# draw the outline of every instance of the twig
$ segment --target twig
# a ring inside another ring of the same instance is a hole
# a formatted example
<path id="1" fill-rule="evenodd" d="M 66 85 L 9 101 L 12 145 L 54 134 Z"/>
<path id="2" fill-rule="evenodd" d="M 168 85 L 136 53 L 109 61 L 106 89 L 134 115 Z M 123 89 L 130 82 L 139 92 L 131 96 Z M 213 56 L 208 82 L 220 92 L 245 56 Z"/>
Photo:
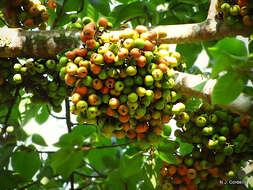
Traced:
<path id="1" fill-rule="evenodd" d="M 73 172 L 70 176 L 70 190 L 74 190 L 74 177 Z"/>
<path id="2" fill-rule="evenodd" d="M 69 133 L 71 132 L 71 128 L 73 124 L 71 122 L 70 113 L 70 109 L 69 100 L 67 97 L 65 100 L 66 115 L 66 122 L 68 130 L 68 134 Z"/>
<path id="3" fill-rule="evenodd" d="M 52 28 L 53 30 L 55 28 L 58 21 L 62 16 L 63 14 L 64 7 L 67 1 L 68 0 L 64 0 L 64 1 L 61 8 L 60 7 L 59 13 L 58 13 L 56 18 L 55 19 L 53 23 Z"/>
<path id="4" fill-rule="evenodd" d="M 101 149 L 112 148 L 116 147 L 125 146 L 133 143 L 134 142 L 130 142 L 126 143 L 113 145 L 104 146 L 94 147 L 88 147 L 86 146 L 82 147 L 82 150 L 86 151 L 94 149 Z"/>
<path id="5" fill-rule="evenodd" d="M 83 177 L 90 178 L 106 178 L 106 176 L 104 175 L 90 176 L 80 172 L 74 171 L 73 174 L 76 174 Z"/>
<path id="6" fill-rule="evenodd" d="M 22 145 L 20 146 L 21 150 L 25 150 L 29 152 L 33 152 L 42 153 L 51 154 L 56 152 L 54 151 L 40 151 L 36 149 L 32 149 L 28 147 Z"/>
<path id="7" fill-rule="evenodd" d="M 30 187 L 39 183 L 40 183 L 39 179 L 38 181 L 35 181 L 31 183 L 20 188 L 18 189 L 23 190 L 24 190 Z"/>
<path id="8" fill-rule="evenodd" d="M 85 161 L 82 162 L 84 163 L 90 167 L 92 169 L 100 176 L 102 176 L 106 178 L 107 176 L 103 174 L 94 167 L 89 163 Z"/>
<path id="9" fill-rule="evenodd" d="M 138 19 L 142 17 L 143 16 L 134 16 L 136 17 L 132 17 L 124 21 L 123 24 L 127 24 L 126 23 L 135 19 Z"/>
<path id="10" fill-rule="evenodd" d="M 60 117 L 53 114 L 51 112 L 48 105 L 46 106 L 47 108 L 47 110 L 49 114 L 50 115 L 55 118 L 58 119 L 66 119 L 66 117 Z"/>
<path id="11" fill-rule="evenodd" d="M 15 92 L 15 94 L 11 102 L 10 101 L 10 106 L 7 113 L 5 117 L 5 120 L 3 124 L 3 131 L 5 134 L 6 129 L 8 125 L 8 122 L 9 118 L 11 115 L 12 110 L 16 102 L 17 98 L 19 94 L 19 88 L 17 88 Z"/>
<path id="12" fill-rule="evenodd" d="M 80 187 L 75 190 L 83 190 L 90 186 L 91 185 L 95 183 L 92 181 L 86 185 Z"/>

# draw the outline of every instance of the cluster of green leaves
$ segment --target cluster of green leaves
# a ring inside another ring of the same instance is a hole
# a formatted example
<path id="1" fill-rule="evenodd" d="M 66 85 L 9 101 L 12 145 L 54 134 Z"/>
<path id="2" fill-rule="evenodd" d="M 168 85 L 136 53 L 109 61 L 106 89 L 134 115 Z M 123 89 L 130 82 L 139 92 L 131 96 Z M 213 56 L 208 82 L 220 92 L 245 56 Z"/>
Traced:
<path id="1" fill-rule="evenodd" d="M 194 23 L 204 21 L 207 16 L 207 13 L 209 5 L 209 1 L 205 0 L 198 1 L 196 0 L 186 0 L 182 1 L 176 0 L 172 0 L 168 1 L 164 0 L 151 1 L 133 0 L 126 1 L 124 0 L 111 1 L 107 0 L 99 0 L 95 1 L 89 0 L 78 0 L 74 1 L 67 0 L 64 5 L 63 12 L 57 23 L 57 27 L 61 28 L 64 25 L 71 21 L 71 14 L 77 12 L 77 16 L 81 18 L 87 16 L 91 17 L 95 22 L 99 17 L 104 16 L 108 18 L 112 22 L 114 27 L 118 27 L 127 20 L 131 21 L 132 26 L 135 26 L 139 24 L 144 24 L 152 26 L 158 25 L 177 24 L 190 23 Z M 57 7 L 56 11 L 49 10 L 50 16 L 49 25 L 52 26 L 57 15 L 61 12 L 64 0 L 56 0 L 58 6 Z"/>

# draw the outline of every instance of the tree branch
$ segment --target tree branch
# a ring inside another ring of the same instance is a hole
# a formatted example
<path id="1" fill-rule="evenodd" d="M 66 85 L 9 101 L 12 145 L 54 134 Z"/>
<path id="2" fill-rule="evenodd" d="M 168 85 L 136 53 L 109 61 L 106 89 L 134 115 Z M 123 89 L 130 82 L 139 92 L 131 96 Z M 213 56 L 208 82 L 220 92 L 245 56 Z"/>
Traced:
<path id="1" fill-rule="evenodd" d="M 130 142 L 122 144 L 110 145 L 106 146 L 92 147 L 84 146 L 83 145 L 82 150 L 86 151 L 94 149 L 101 149 L 112 148 L 117 147 L 126 146 L 133 143 L 134 142 Z"/>
<path id="2" fill-rule="evenodd" d="M 65 100 L 66 115 L 66 122 L 68 130 L 68 134 L 69 133 L 73 130 L 71 128 L 73 124 L 71 122 L 70 113 L 70 109 L 69 100 L 67 97 Z"/>
<path id="3" fill-rule="evenodd" d="M 33 31 L 27 31 L 20 29 L 16 29 L 0 28 L 0 57 L 30 57 L 51 58 L 55 58 L 58 53 L 66 49 L 71 48 L 78 47 L 82 44 L 79 37 L 81 31 L 77 30 L 69 30 Z M 168 25 L 149 28 L 149 30 L 160 31 L 165 31 L 167 35 L 163 38 L 158 38 L 156 43 L 160 44 L 162 43 L 177 44 L 204 41 L 220 39 L 226 37 L 233 37 L 239 35 L 248 35 L 253 33 L 253 27 L 249 27 L 237 28 L 233 25 L 229 25 L 215 18 L 217 12 L 215 9 L 215 4 L 218 0 L 212 0 L 210 6 L 207 19 L 203 22 L 199 23 L 190 24 Z M 122 29 L 117 30 L 113 30 L 113 32 L 117 33 L 122 31 Z"/>
<path id="4" fill-rule="evenodd" d="M 192 96 L 200 98 L 207 101 L 211 103 L 211 95 L 214 87 L 216 83 L 216 80 L 211 79 L 207 80 L 207 79 L 200 75 L 194 75 L 175 71 L 175 86 L 181 93 L 186 95 L 187 96 Z M 236 113 L 240 115 L 248 115 L 252 117 L 253 117 L 253 98 L 243 93 L 241 93 L 234 101 L 225 106 L 220 106 L 234 113 Z M 201 90 L 194 89 L 194 87 L 205 82 L 203 89 Z"/>
<path id="5" fill-rule="evenodd" d="M 10 103 L 10 105 L 8 109 L 8 111 L 5 117 L 5 120 L 3 124 L 3 131 L 5 134 L 6 129 L 8 126 L 8 121 L 11 115 L 12 110 L 16 102 L 17 98 L 19 94 L 19 88 L 17 88 L 15 92 L 15 94 L 13 98 Z"/>
<path id="6" fill-rule="evenodd" d="M 88 178 L 106 178 L 106 176 L 102 175 L 94 176 L 90 176 L 80 172 L 74 171 L 73 174 L 76 174 L 83 177 Z"/>

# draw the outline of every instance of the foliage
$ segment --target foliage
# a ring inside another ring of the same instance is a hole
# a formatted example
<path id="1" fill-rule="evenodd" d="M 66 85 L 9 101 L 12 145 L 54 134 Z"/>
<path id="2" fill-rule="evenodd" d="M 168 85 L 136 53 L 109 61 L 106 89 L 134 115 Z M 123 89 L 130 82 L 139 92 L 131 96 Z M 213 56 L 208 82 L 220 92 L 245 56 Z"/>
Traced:
<path id="1" fill-rule="evenodd" d="M 197 137 L 195 142 L 191 142 L 195 129 L 186 131 L 187 126 L 196 127 L 194 121 L 189 121 L 176 124 L 181 128 L 174 133 L 178 138 L 174 141 L 170 126 L 165 127 L 159 144 L 132 141 L 128 139 L 107 138 L 102 135 L 97 123 L 89 124 L 77 124 L 72 121 L 70 113 L 69 99 L 71 88 L 64 83 L 64 72 L 60 69 L 66 66 L 58 60 L 50 60 L 50 63 L 43 59 L 1 58 L 0 63 L 0 179 L 1 183 L 0 189 L 58 189 L 63 188 L 74 189 L 116 189 L 161 189 L 164 182 L 159 180 L 162 170 L 167 167 L 166 163 L 177 166 L 179 158 L 188 159 L 196 152 L 196 147 L 208 145 L 207 136 L 203 137 L 199 143 Z M 25 15 L 25 19 L 34 19 L 35 24 L 31 26 L 20 16 L 24 11 L 29 12 L 25 4 L 18 8 L 13 17 L 5 10 L 13 6 L 6 1 L 0 0 L 0 27 L 24 27 L 24 29 L 32 30 L 37 27 L 41 29 L 82 29 L 88 16 L 96 22 L 104 15 L 116 28 L 126 25 L 134 27 L 140 24 L 148 26 L 154 26 L 172 24 L 181 24 L 202 22 L 206 19 L 209 5 L 209 0 L 158 0 L 154 1 L 130 0 L 117 0 L 113 1 L 105 0 L 55 0 L 56 7 L 46 8 L 49 15 L 48 21 L 42 19 L 42 12 L 35 16 Z M 187 65 L 187 72 L 193 74 L 201 74 L 217 80 L 212 96 L 212 104 L 226 105 L 232 102 L 243 92 L 250 96 L 253 95 L 252 81 L 253 51 L 253 38 L 249 38 L 248 48 L 244 42 L 236 38 L 225 38 L 221 40 L 177 45 L 176 51 L 180 52 Z M 234 155 L 226 157 L 228 163 L 221 166 L 238 172 L 244 163 L 239 162 L 238 158 L 243 155 L 244 160 L 252 160 L 251 147 L 253 123 L 246 117 L 240 118 L 225 111 L 227 119 L 233 119 L 227 124 L 233 126 L 233 130 L 243 130 L 242 135 L 233 134 L 236 141 L 229 139 L 226 146 L 239 147 Z M 49 146 L 40 134 L 28 135 L 23 128 L 33 117 L 39 125 L 47 122 L 53 117 L 66 120 L 66 129 L 68 133 L 62 135 L 54 145 L 58 151 L 48 151 Z M 188 99 L 181 97 L 186 105 L 186 111 L 193 120 L 198 114 L 206 118 L 210 111 L 204 112 L 200 108 L 204 105 L 202 100 L 192 97 Z M 210 59 L 208 67 L 211 68 L 203 71 L 194 64 L 203 50 L 207 53 Z M 216 153 L 222 151 L 214 149 L 208 150 L 201 148 L 209 153 L 200 158 L 208 160 L 207 155 L 212 155 L 210 162 L 214 162 L 213 157 Z M 56 116 L 61 110 L 65 104 L 66 117 Z M 178 121 L 182 121 L 182 113 L 180 112 L 173 117 Z M 223 111 L 218 110 L 215 114 L 224 117 Z M 195 90 L 202 90 L 204 83 L 197 86 Z M 42 1 L 45 6 L 49 2 L 55 2 L 52 0 Z M 221 119 L 223 127 L 228 120 Z M 55 61 L 57 66 L 48 66 Z M 170 183 L 166 177 L 166 185 Z M 241 21 L 241 17 L 235 21 Z"/>

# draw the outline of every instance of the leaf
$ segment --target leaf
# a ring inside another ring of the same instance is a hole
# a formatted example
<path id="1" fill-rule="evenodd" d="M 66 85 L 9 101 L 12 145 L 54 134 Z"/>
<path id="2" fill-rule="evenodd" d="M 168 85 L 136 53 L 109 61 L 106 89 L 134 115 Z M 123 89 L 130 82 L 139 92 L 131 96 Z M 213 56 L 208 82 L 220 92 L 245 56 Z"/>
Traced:
<path id="1" fill-rule="evenodd" d="M 143 165 L 143 157 L 139 154 L 133 156 L 129 156 L 129 155 L 125 153 L 125 155 L 124 153 L 120 159 L 120 166 L 119 171 L 122 176 L 126 178 L 130 177 L 137 174 L 139 172 L 140 172 Z"/>
<path id="2" fill-rule="evenodd" d="M 251 96 L 253 96 L 253 87 L 249 86 L 245 86 L 243 92 Z"/>
<path id="3" fill-rule="evenodd" d="M 231 54 L 237 56 L 247 56 L 247 51 L 246 46 L 244 42 L 235 38 L 225 38 L 221 40 L 215 45 L 215 48 L 217 48 L 219 52 L 225 52 L 229 54 Z"/>
<path id="4" fill-rule="evenodd" d="M 193 87 L 193 90 L 198 90 L 199 91 L 203 90 L 204 87 L 207 81 L 204 81 L 199 84 Z"/>
<path id="5" fill-rule="evenodd" d="M 253 40 L 250 40 L 248 44 L 248 50 L 250 54 L 253 53 Z"/>
<path id="6" fill-rule="evenodd" d="M 13 189 L 17 188 L 17 186 L 18 184 L 26 182 L 26 179 L 23 178 L 23 176 L 15 172 L 7 170 L 2 170 L 1 168 L 0 173 L 0 177 L 1 185 L 0 189 L 2 190 L 11 189 L 9 188 Z"/>
<path id="7" fill-rule="evenodd" d="M 96 10 L 97 11 L 101 12 L 103 15 L 108 16 L 110 12 L 110 10 L 109 1 L 107 0 L 88 0 L 88 1 Z"/>
<path id="8" fill-rule="evenodd" d="M 213 90 L 211 99 L 213 104 L 226 105 L 236 99 L 243 90 L 244 86 L 243 80 L 241 78 L 237 73 L 227 73 L 219 78 L 217 81 L 216 85 L 215 85 Z"/>
<path id="9" fill-rule="evenodd" d="M 14 153 L 11 158 L 11 162 L 13 169 L 17 172 L 21 174 L 26 178 L 29 179 L 33 177 L 34 175 L 39 169 L 41 165 L 41 161 L 40 158 L 39 153 L 33 152 L 22 151 L 18 151 Z"/>
<path id="10" fill-rule="evenodd" d="M 177 149 L 179 144 L 178 143 L 178 142 L 170 140 L 166 140 L 168 139 L 165 140 L 159 144 L 158 149 L 159 152 L 170 153 L 175 153 Z"/>
<path id="11" fill-rule="evenodd" d="M 192 97 L 190 97 L 185 104 L 186 106 L 186 110 L 191 111 L 197 111 L 201 106 L 203 102 L 203 100 L 198 98 Z"/>
<path id="12" fill-rule="evenodd" d="M 64 178 L 67 178 L 80 164 L 82 160 L 83 154 L 83 152 L 81 151 L 75 151 L 74 149 L 70 149 L 64 148 L 66 149 L 61 149 L 56 152 L 57 153 L 52 154 L 51 161 L 51 167 Z"/>
<path id="13" fill-rule="evenodd" d="M 0 168 L 3 168 L 4 166 L 8 166 L 10 157 L 12 155 L 13 151 L 13 150 L 15 147 L 15 145 L 7 145 L 0 148 Z"/>
<path id="14" fill-rule="evenodd" d="M 216 78 L 219 73 L 223 71 L 227 70 L 231 67 L 231 63 L 234 64 L 236 64 L 232 58 L 225 54 L 218 54 L 216 58 L 212 69 L 211 78 Z M 210 52 L 213 52 L 213 49 L 210 49 Z"/>
<path id="15" fill-rule="evenodd" d="M 202 47 L 200 43 L 188 43 L 186 44 L 178 44 L 176 47 L 176 51 L 180 53 L 184 57 L 187 64 L 188 69 L 189 68 L 193 65 L 197 58 L 199 54 L 202 50 Z"/>
<path id="16" fill-rule="evenodd" d="M 183 156 L 187 155 L 191 153 L 194 147 L 192 144 L 183 142 L 178 138 L 176 140 L 179 144 L 179 152 L 181 156 Z"/>
<path id="17" fill-rule="evenodd" d="M 72 129 L 72 134 L 75 135 L 80 135 L 85 138 L 90 137 L 95 131 L 96 133 L 96 127 L 98 126 L 94 125 L 87 125 L 83 124 L 85 125 L 79 125 L 75 126 L 73 130 Z"/>
<path id="18" fill-rule="evenodd" d="M 76 145 L 80 147 L 82 146 L 85 139 L 85 138 L 78 134 L 69 133 L 67 134 L 63 134 L 60 138 L 58 142 L 53 145 L 55 146 L 65 148 L 72 148 Z"/>
<path id="19" fill-rule="evenodd" d="M 174 154 L 170 153 L 160 152 L 156 151 L 155 154 L 163 161 L 170 164 L 177 164 L 176 156 Z"/>
<path id="20" fill-rule="evenodd" d="M 121 178 L 120 173 L 117 171 L 113 171 L 112 173 L 111 171 L 105 181 L 105 190 L 126 190 L 126 186 L 124 182 Z"/>
<path id="21" fill-rule="evenodd" d="M 32 137 L 32 142 L 39 145 L 44 146 L 48 146 L 45 141 L 43 137 L 41 135 L 37 134 L 33 134 Z"/>
<path id="22" fill-rule="evenodd" d="M 96 149 L 90 150 L 87 156 L 88 159 L 90 164 L 94 166 L 97 170 L 102 171 L 108 169 L 108 164 L 107 164 L 105 160 L 109 157 L 113 158 L 113 160 L 117 160 L 118 159 L 117 154 L 118 150 L 114 148 L 108 148 L 106 149 Z M 102 146 L 97 144 L 96 144 L 93 146 Z M 110 170 L 111 168 L 111 166 L 109 166 Z"/>
<path id="23" fill-rule="evenodd" d="M 49 116 L 48 109 L 47 111 L 46 104 L 43 104 L 39 110 L 36 114 L 35 116 L 35 120 L 39 125 L 40 123 L 40 125 L 44 123 L 48 120 Z"/>
<path id="24" fill-rule="evenodd" d="M 146 17 L 146 15 L 144 11 L 144 3 L 142 2 L 133 2 L 133 3 L 126 5 L 120 5 L 114 8 L 110 15 L 112 17 L 116 18 L 115 23 L 118 24 L 124 20 L 138 16 L 142 16 Z"/>

